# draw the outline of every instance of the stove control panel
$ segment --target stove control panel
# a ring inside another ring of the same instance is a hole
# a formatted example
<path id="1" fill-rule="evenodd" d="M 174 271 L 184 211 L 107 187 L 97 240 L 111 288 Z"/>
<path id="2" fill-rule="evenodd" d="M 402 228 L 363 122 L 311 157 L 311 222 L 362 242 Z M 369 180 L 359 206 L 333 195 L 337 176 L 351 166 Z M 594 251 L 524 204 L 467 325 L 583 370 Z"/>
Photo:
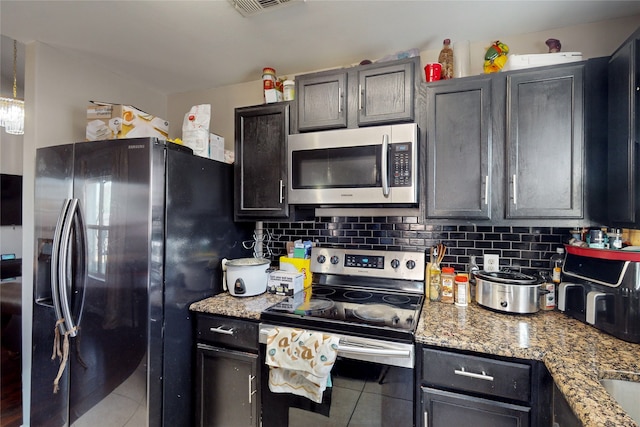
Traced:
<path id="1" fill-rule="evenodd" d="M 345 256 L 345 267 L 358 267 L 367 268 L 384 269 L 385 256 L 372 256 L 351 254 L 347 253 Z"/>
<path id="2" fill-rule="evenodd" d="M 343 275 L 363 276 L 418 281 L 424 281 L 424 274 L 425 256 L 423 252 L 381 251 L 335 248 L 329 248 L 313 247 L 311 254 L 311 269 L 312 273 Z"/>

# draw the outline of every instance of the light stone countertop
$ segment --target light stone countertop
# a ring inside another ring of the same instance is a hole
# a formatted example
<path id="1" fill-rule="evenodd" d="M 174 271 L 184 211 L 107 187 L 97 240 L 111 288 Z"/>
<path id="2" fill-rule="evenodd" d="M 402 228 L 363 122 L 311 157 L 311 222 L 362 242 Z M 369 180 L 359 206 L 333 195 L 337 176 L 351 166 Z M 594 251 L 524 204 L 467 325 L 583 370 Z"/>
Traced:
<path id="1" fill-rule="evenodd" d="M 640 344 L 632 344 L 603 333 L 592 327 L 569 317 L 557 311 L 543 311 L 528 315 L 504 314 L 485 309 L 474 303 L 466 307 L 459 307 L 452 304 L 432 303 L 427 300 L 424 304 L 415 335 L 416 342 L 424 344 L 501 356 L 543 361 L 561 392 L 585 427 L 639 427 L 610 396 L 599 382 L 599 378 L 616 378 L 640 381 Z M 194 303 L 190 306 L 191 311 L 255 320 L 259 320 L 261 311 L 285 298 L 267 293 L 253 297 L 238 298 L 225 293 Z"/>
<path id="2" fill-rule="evenodd" d="M 533 314 L 523 315 L 498 313 L 484 308 L 475 303 L 465 307 L 425 301 L 415 336 L 416 342 L 448 348 L 473 351 L 494 355 L 543 361 L 563 395 L 585 427 L 603 427 L 638 426 L 610 396 L 599 382 L 600 378 L 631 379 L 640 382 L 640 344 L 631 344 L 601 332 L 591 326 L 571 318 L 558 311 L 543 311 Z"/>

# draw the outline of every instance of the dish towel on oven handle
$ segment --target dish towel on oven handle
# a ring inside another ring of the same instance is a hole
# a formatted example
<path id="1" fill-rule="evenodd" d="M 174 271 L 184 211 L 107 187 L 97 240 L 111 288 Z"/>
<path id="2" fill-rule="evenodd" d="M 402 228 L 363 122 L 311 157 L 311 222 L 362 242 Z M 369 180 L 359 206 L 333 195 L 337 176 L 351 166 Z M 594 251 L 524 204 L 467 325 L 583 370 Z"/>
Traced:
<path id="1" fill-rule="evenodd" d="M 337 357 L 339 338 L 333 335 L 293 328 L 276 327 L 269 333 L 267 341 L 265 363 L 270 366 L 269 381 L 269 387 L 272 392 L 283 393 L 287 392 L 306 397 L 317 403 L 321 403 L 324 391 L 330 379 L 330 372 Z"/>

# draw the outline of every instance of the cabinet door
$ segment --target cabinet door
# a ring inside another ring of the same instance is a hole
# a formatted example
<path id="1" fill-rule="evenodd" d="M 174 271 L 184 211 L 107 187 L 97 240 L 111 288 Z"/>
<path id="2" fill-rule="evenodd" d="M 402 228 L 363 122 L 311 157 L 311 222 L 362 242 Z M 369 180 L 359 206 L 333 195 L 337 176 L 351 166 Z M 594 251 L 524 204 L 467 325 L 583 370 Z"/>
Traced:
<path id="1" fill-rule="evenodd" d="M 258 355 L 254 354 L 223 349 L 202 344 L 198 344 L 197 355 L 197 426 L 202 427 L 228 426 L 232 427 L 259 426 L 259 401 L 260 395 L 257 371 L 258 365 Z"/>
<path id="2" fill-rule="evenodd" d="M 506 213 L 507 218 L 583 218 L 583 151 L 584 147 L 583 116 L 583 64 L 555 68 L 513 73 L 507 76 L 507 107 L 506 135 L 508 195 Z"/>
<path id="3" fill-rule="evenodd" d="M 414 61 L 386 66 L 362 69 L 358 74 L 358 126 L 401 121 L 414 121 Z"/>
<path id="4" fill-rule="evenodd" d="M 608 121 L 608 209 L 609 221 L 616 223 L 633 224 L 638 222 L 640 198 L 638 195 L 640 158 L 639 140 L 637 133 L 640 126 L 637 110 L 640 94 L 640 83 L 637 78 L 640 50 L 640 40 L 634 39 L 622 46 L 611 58 L 608 69 L 609 110 Z"/>
<path id="5" fill-rule="evenodd" d="M 235 161 L 234 168 L 235 174 L 234 215 L 236 220 L 260 220 L 266 218 L 284 218 L 288 216 L 288 204 L 286 199 L 287 177 L 286 144 L 289 131 L 289 103 L 284 103 L 235 109 Z"/>
<path id="6" fill-rule="evenodd" d="M 494 401 L 436 389 L 422 387 L 422 415 L 421 419 L 423 427 L 439 427 L 462 426 L 485 427 L 529 427 L 529 418 L 530 408 L 523 406 Z"/>
<path id="7" fill-rule="evenodd" d="M 296 89 L 298 108 L 298 131 L 343 128 L 347 127 L 347 72 L 341 70 L 336 72 L 298 76 L 296 80 Z"/>
<path id="8" fill-rule="evenodd" d="M 491 162 L 491 128 L 492 124 L 491 103 L 491 77 L 485 77 L 477 79 L 439 83 L 427 87 L 427 105 L 428 111 L 427 132 L 427 176 L 425 180 L 426 196 L 426 215 L 430 218 L 461 218 L 490 219 L 491 205 L 491 188 L 492 176 L 489 166 Z"/>

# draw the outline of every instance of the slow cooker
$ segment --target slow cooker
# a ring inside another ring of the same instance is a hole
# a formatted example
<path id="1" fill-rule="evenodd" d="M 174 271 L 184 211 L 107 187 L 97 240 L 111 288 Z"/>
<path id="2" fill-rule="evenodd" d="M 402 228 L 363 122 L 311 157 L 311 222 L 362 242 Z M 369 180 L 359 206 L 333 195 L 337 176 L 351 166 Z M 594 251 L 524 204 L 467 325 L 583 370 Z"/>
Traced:
<path id="1" fill-rule="evenodd" d="M 244 258 L 228 260 L 226 258 L 222 260 L 222 268 L 224 273 L 223 286 L 232 296 L 241 297 L 247 297 L 261 294 L 266 291 L 270 268 L 270 260 L 263 258 Z"/>
<path id="2" fill-rule="evenodd" d="M 476 283 L 476 301 L 482 306 L 495 310 L 504 312 L 524 314 L 529 313 L 535 313 L 540 309 L 539 304 L 540 294 L 548 292 L 542 290 L 540 286 L 542 279 L 517 272 L 505 271 L 494 271 L 490 272 L 482 270 L 475 273 Z"/>

